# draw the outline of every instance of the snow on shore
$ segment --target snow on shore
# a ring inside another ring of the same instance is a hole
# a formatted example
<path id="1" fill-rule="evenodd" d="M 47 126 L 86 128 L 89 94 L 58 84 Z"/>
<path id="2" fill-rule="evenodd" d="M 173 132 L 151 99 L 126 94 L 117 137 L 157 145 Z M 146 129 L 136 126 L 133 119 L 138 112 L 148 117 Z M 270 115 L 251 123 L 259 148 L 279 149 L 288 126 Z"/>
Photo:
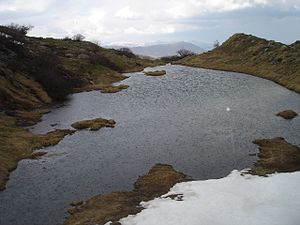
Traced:
<path id="1" fill-rule="evenodd" d="M 240 171 L 233 171 L 229 176 L 219 179 L 187 182 L 177 184 L 165 195 L 148 202 L 142 202 L 141 204 L 145 209 L 137 215 L 129 216 L 119 221 L 124 225 L 300 225 L 300 172 L 274 174 L 268 177 L 262 177 L 250 175 L 246 175 L 242 176 Z M 182 200 L 178 197 L 174 199 L 166 197 L 170 195 L 183 195 Z"/>

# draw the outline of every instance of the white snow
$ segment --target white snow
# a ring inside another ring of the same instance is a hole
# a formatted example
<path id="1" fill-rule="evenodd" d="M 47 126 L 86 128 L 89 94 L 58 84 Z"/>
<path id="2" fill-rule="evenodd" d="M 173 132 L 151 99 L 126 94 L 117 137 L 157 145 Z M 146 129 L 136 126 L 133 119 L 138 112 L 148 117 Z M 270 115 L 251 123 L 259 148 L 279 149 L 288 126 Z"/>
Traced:
<path id="1" fill-rule="evenodd" d="M 234 171 L 225 178 L 200 181 L 195 181 L 176 184 L 166 195 L 148 202 L 142 202 L 141 205 L 146 208 L 138 214 L 129 216 L 120 220 L 123 225 L 300 225 L 300 172 L 274 174 L 268 177 L 262 177 L 250 175 L 240 175 L 243 173 L 238 171 Z M 176 201 L 165 197 L 172 194 L 183 194 L 182 201 Z"/>

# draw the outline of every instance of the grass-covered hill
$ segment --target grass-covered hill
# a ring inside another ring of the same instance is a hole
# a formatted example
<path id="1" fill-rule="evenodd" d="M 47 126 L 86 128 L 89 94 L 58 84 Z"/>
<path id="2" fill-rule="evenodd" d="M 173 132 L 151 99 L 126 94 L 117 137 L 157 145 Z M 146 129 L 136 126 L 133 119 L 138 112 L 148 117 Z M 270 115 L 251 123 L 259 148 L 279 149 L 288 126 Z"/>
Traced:
<path id="1" fill-rule="evenodd" d="M 199 55 L 187 57 L 177 62 L 180 64 L 197 67 L 207 68 L 212 69 L 225 70 L 245 73 L 250 74 L 271 80 L 290 89 L 300 93 L 300 40 L 290 45 L 286 45 L 278 42 L 267 40 L 253 36 L 239 33 L 232 36 L 220 46 L 208 52 Z"/>

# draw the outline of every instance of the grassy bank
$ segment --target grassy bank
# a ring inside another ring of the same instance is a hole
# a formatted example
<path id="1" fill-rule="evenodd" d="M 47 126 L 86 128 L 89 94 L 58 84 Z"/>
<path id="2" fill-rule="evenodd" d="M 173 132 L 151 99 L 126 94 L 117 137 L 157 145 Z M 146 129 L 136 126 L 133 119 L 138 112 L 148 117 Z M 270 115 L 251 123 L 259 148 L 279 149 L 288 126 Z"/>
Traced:
<path id="1" fill-rule="evenodd" d="M 139 177 L 137 181 L 135 182 L 133 190 L 128 192 L 114 192 L 107 194 L 96 196 L 84 202 L 79 202 L 83 204 L 75 204 L 75 206 L 69 210 L 70 216 L 64 223 L 64 225 L 72 225 L 105 224 L 111 220 L 114 224 L 119 224 L 118 221 L 125 216 L 132 214 L 136 214 L 144 209 L 138 205 L 142 201 L 147 201 L 159 196 L 168 192 L 171 187 L 177 183 L 189 180 L 187 176 L 182 173 L 175 171 L 172 166 L 169 165 L 157 164 L 145 175 Z"/>
<path id="2" fill-rule="evenodd" d="M 0 190 L 4 189 L 9 176 L 9 172 L 15 169 L 19 160 L 29 158 L 36 158 L 37 156 L 34 152 L 34 150 L 53 145 L 57 144 L 61 140 L 67 135 L 71 134 L 75 131 L 67 130 L 56 130 L 48 133 L 44 135 L 35 135 L 31 133 L 27 130 L 16 126 L 16 119 L 12 117 L 0 114 L 0 174 Z"/>
<path id="3" fill-rule="evenodd" d="M 300 42 L 298 41 L 290 45 L 286 45 L 278 42 L 267 40 L 250 35 L 242 34 L 235 34 L 226 41 L 220 46 L 208 52 L 199 55 L 187 57 L 176 62 L 176 63 L 189 66 L 196 67 L 229 71 L 240 72 L 249 74 L 264 78 L 275 82 L 289 89 L 300 93 Z"/>

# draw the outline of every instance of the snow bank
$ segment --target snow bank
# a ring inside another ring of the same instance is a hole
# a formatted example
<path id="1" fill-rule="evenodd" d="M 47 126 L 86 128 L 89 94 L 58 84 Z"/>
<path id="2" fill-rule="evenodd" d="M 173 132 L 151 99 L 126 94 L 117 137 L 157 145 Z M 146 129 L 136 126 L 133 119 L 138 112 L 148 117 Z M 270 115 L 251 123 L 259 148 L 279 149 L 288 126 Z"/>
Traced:
<path id="1" fill-rule="evenodd" d="M 134 216 L 129 216 L 119 221 L 124 225 L 222 225 L 300 225 L 300 172 L 274 174 L 268 177 L 261 177 L 250 175 L 241 176 L 241 172 L 234 171 L 228 176 L 221 179 L 188 182 L 175 185 L 168 194 L 148 202 L 142 202 L 141 205 L 146 208 L 140 213 Z M 183 194 L 182 202 L 179 197 L 175 201 L 166 195 Z"/>

